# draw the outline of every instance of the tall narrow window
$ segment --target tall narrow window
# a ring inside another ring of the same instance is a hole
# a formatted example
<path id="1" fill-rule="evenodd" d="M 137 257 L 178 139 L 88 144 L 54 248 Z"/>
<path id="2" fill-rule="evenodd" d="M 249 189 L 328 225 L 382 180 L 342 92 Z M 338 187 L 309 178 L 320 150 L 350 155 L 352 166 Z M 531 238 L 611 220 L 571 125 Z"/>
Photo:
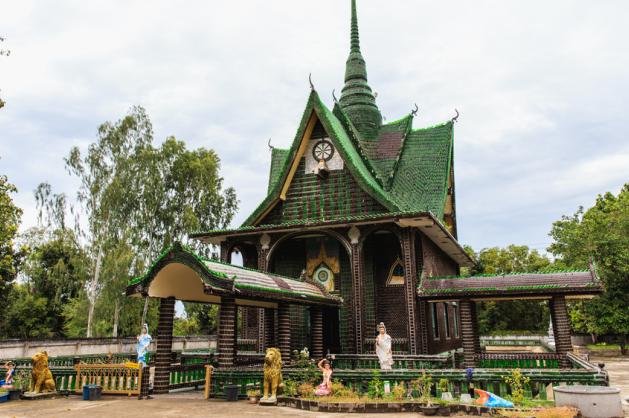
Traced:
<path id="1" fill-rule="evenodd" d="M 458 305 L 457 301 L 452 303 L 453 309 L 453 320 L 454 336 L 455 338 L 459 338 L 459 318 L 458 320 L 459 314 L 458 309 Z"/>
<path id="2" fill-rule="evenodd" d="M 450 328 L 449 309 L 449 304 L 445 302 L 443 304 L 444 311 L 445 327 L 445 334 L 446 338 L 450 338 Z"/>
<path id="3" fill-rule="evenodd" d="M 433 335 L 435 339 L 439 339 L 440 338 L 439 331 L 439 323 L 437 313 L 437 303 L 431 303 L 432 315 L 432 321 Z"/>

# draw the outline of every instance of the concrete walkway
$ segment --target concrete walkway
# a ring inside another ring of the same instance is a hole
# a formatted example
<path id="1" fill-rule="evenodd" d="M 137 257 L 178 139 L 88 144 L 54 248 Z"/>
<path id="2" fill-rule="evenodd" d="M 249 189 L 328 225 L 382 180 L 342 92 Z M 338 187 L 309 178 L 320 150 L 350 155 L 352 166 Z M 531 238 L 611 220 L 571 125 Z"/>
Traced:
<path id="1" fill-rule="evenodd" d="M 349 418 L 382 418 L 384 414 L 354 414 L 322 413 L 298 410 L 286 407 L 264 407 L 249 404 L 246 400 L 234 403 L 217 400 L 204 401 L 200 392 L 186 393 L 155 396 L 152 400 L 139 400 L 135 398 L 117 397 L 107 396 L 104 400 L 91 402 L 85 401 L 75 396 L 51 400 L 7 402 L 0 405 L 0 418 L 45 417 L 82 418 L 86 417 L 93 418 L 131 417 L 138 418 L 146 417 L 167 418 L 187 417 L 191 418 L 224 417 L 250 417 L 254 418 L 295 417 L 317 418 L 322 417 Z M 396 414 L 385 414 L 387 418 L 416 417 L 417 413 L 398 413 Z"/>

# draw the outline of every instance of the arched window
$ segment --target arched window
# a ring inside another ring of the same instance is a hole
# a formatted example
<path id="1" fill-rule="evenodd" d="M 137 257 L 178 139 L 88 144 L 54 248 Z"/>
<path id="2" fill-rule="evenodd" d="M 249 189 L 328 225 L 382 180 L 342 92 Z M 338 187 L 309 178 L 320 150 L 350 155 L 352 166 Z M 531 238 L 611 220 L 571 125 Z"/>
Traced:
<path id="1" fill-rule="evenodd" d="M 386 286 L 402 286 L 405 284 L 404 273 L 404 268 L 401 260 L 398 256 L 397 259 L 393 263 L 389 271 L 388 277 L 386 282 Z"/>

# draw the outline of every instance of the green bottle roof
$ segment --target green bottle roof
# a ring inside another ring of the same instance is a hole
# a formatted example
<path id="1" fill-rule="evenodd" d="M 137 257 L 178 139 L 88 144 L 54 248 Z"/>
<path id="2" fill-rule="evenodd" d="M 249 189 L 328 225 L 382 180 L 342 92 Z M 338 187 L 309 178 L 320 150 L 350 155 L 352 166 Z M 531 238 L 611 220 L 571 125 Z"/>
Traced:
<path id="1" fill-rule="evenodd" d="M 371 88 L 368 83 L 366 65 L 365 61 L 361 53 L 358 26 L 356 6 L 356 0 L 352 0 L 351 5 L 351 44 L 350 53 L 346 63 L 345 82 L 339 103 L 357 129 L 366 140 L 373 140 L 377 139 L 379 129 L 382 123 L 382 116 L 376 104 L 374 95 Z"/>

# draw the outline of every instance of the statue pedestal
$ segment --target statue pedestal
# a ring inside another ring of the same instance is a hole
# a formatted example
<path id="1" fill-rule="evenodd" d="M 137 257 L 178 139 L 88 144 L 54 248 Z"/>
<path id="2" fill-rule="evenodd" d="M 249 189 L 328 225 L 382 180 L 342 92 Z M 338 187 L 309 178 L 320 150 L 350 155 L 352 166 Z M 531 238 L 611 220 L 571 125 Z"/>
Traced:
<path id="1" fill-rule="evenodd" d="M 52 392 L 44 392 L 38 393 L 30 392 L 26 392 L 22 394 L 21 399 L 26 400 L 31 400 L 50 399 L 55 398 L 60 394 L 56 391 Z"/>
<path id="2" fill-rule="evenodd" d="M 263 399 L 265 398 L 260 399 L 259 404 L 261 406 L 276 406 L 277 404 L 277 398 L 275 397 L 270 397 L 266 399 Z"/>

